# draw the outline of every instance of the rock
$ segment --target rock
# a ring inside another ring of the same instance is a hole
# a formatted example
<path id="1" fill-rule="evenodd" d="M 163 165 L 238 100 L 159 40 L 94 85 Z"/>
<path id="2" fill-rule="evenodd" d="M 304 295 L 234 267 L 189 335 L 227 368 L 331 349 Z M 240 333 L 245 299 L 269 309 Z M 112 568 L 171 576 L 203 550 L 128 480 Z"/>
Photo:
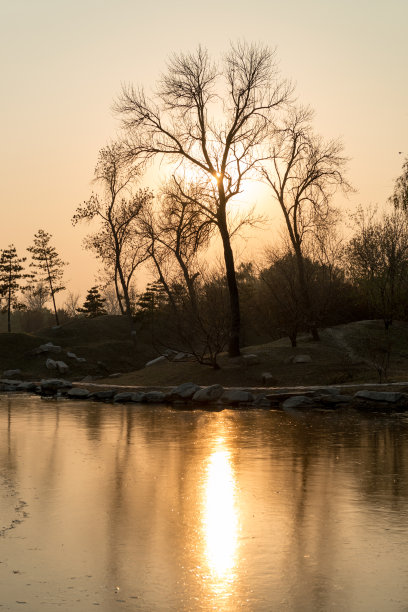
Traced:
<path id="1" fill-rule="evenodd" d="M 274 379 L 272 374 L 268 372 L 263 372 L 262 375 L 262 384 L 265 385 L 270 385 L 272 384 Z"/>
<path id="2" fill-rule="evenodd" d="M 397 392 L 382 392 L 366 390 L 360 390 L 354 394 L 354 398 L 359 399 L 370 401 L 379 402 L 395 403 L 406 398 L 405 394 Z"/>
<path id="3" fill-rule="evenodd" d="M 313 392 L 314 397 L 315 396 L 332 395 L 336 396 L 340 395 L 340 389 L 335 387 L 322 387 Z"/>
<path id="4" fill-rule="evenodd" d="M 187 400 L 191 399 L 196 392 L 200 389 L 200 386 L 196 384 L 191 382 L 187 382 L 180 385 L 171 391 L 170 398 L 176 400 L 178 399 Z"/>
<path id="5" fill-rule="evenodd" d="M 3 372 L 3 376 L 7 378 L 19 375 L 22 373 L 20 369 L 8 369 L 10 370 L 6 370 Z"/>
<path id="6" fill-rule="evenodd" d="M 28 392 L 33 391 L 37 391 L 38 388 L 36 383 L 32 382 L 28 382 L 24 381 L 25 382 L 19 382 L 15 390 Z"/>
<path id="7" fill-rule="evenodd" d="M 293 358 L 292 363 L 296 364 L 299 363 L 308 363 L 312 361 L 311 356 L 306 354 L 298 354 L 300 355 L 295 355 Z"/>
<path id="8" fill-rule="evenodd" d="M 102 391 L 97 391 L 93 392 L 89 395 L 89 399 L 91 399 L 97 401 L 111 401 L 115 395 L 115 391 L 113 390 L 100 390 Z"/>
<path id="9" fill-rule="evenodd" d="M 56 361 L 56 366 L 59 372 L 63 374 L 67 372 L 69 369 L 69 367 L 65 362 L 61 361 Z"/>
<path id="10" fill-rule="evenodd" d="M 254 397 L 251 392 L 239 389 L 226 389 L 221 396 L 222 403 L 234 405 L 246 403 L 253 403 Z"/>
<path id="11" fill-rule="evenodd" d="M 88 375 L 84 377 L 81 381 L 82 382 L 91 382 L 96 379 L 95 378 L 95 377 L 90 375 Z"/>
<path id="12" fill-rule="evenodd" d="M 145 364 L 145 367 L 149 367 L 163 362 L 167 361 L 167 360 L 166 356 L 162 355 L 150 361 Z"/>
<path id="13" fill-rule="evenodd" d="M 68 389 L 72 388 L 72 383 L 63 379 L 44 379 L 40 381 L 40 393 L 47 395 L 51 395 L 56 394 L 59 390 Z"/>
<path id="14" fill-rule="evenodd" d="M 82 357 L 78 357 L 77 360 L 78 363 L 85 363 L 87 360 L 86 359 Z"/>
<path id="15" fill-rule="evenodd" d="M 76 354 L 72 352 L 67 352 L 66 354 L 68 358 L 74 359 L 77 360 L 78 358 Z"/>
<path id="16" fill-rule="evenodd" d="M 22 381 L 21 380 L 7 379 L 1 379 L 0 382 L 0 384 L 2 384 L 10 386 L 15 386 L 19 385 Z"/>
<path id="17" fill-rule="evenodd" d="M 48 358 L 45 364 L 47 369 L 57 369 L 57 362 L 54 360 L 50 358 Z"/>
<path id="18" fill-rule="evenodd" d="M 114 395 L 113 401 L 121 403 L 139 403 L 144 401 L 145 397 L 145 393 L 137 392 L 119 392 Z"/>
<path id="19" fill-rule="evenodd" d="M 343 394 L 334 395 L 330 394 L 324 395 L 316 396 L 316 401 L 319 401 L 319 403 L 330 406 L 336 406 L 340 404 L 349 404 L 353 401 L 353 397 L 349 395 Z"/>
<path id="20" fill-rule="evenodd" d="M 62 351 L 62 347 L 57 345 L 55 345 L 51 342 L 41 345 L 36 350 L 36 352 L 41 353 L 59 353 Z"/>
<path id="21" fill-rule="evenodd" d="M 214 402 L 218 400 L 224 392 L 224 388 L 219 384 L 215 384 L 204 388 L 199 389 L 193 396 L 193 401 L 203 403 Z"/>
<path id="22" fill-rule="evenodd" d="M 179 353 L 175 354 L 172 360 L 172 361 L 177 362 L 182 361 L 189 358 L 191 356 L 187 353 L 183 352 L 177 352 Z"/>
<path id="23" fill-rule="evenodd" d="M 293 396 L 286 399 L 282 404 L 282 409 L 284 410 L 298 408 L 309 408 L 313 406 L 313 402 L 310 398 L 305 396 L 300 395 L 298 396 Z"/>
<path id="24" fill-rule="evenodd" d="M 143 401 L 147 402 L 148 403 L 164 403 L 166 400 L 166 394 L 160 391 L 150 391 L 146 393 L 145 392 Z"/>
<path id="25" fill-rule="evenodd" d="M 108 375 L 110 376 L 108 377 L 113 378 L 117 378 L 123 375 L 121 374 L 123 373 L 113 373 Z"/>
<path id="26" fill-rule="evenodd" d="M 73 399 L 87 399 L 90 395 L 90 394 L 89 390 L 81 388 L 73 388 L 68 390 L 66 394 L 68 398 Z"/>
<path id="27" fill-rule="evenodd" d="M 255 365 L 260 363 L 259 356 L 255 354 L 245 354 L 243 355 L 242 356 L 242 362 L 243 364 L 248 366 Z"/>
<path id="28" fill-rule="evenodd" d="M 259 408 L 270 408 L 272 404 L 271 405 L 271 401 L 265 396 L 266 395 L 260 394 L 255 399 L 253 403 L 254 407 Z"/>

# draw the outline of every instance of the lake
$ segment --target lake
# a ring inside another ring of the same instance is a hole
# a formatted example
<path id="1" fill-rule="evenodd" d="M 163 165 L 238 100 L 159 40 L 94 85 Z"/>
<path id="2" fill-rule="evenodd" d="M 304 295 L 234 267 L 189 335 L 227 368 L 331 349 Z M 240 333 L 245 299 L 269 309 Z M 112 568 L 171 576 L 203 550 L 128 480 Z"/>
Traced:
<path id="1" fill-rule="evenodd" d="M 37 397 L 0 395 L 0 610 L 61 611 L 215 611 L 219 612 L 254 611 L 408 611 L 408 416 L 315 411 L 299 416 L 264 410 L 183 411 L 162 407 L 47 400 Z"/>

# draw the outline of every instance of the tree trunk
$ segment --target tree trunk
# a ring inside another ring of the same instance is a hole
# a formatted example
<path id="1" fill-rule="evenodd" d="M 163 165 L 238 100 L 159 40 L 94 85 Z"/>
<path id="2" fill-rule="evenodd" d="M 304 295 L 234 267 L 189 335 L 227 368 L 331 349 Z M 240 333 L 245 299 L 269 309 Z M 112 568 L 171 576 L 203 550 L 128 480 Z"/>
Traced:
<path id="1" fill-rule="evenodd" d="M 225 210 L 220 210 L 218 214 L 218 226 L 223 244 L 225 265 L 226 269 L 226 276 L 229 293 L 231 320 L 230 332 L 228 348 L 229 357 L 235 357 L 240 355 L 240 324 L 241 326 L 239 295 L 234 262 L 233 252 L 231 247 L 230 236 L 228 231 Z"/>
<path id="2" fill-rule="evenodd" d="M 319 341 L 320 339 L 316 322 L 314 319 L 312 306 L 310 298 L 309 290 L 306 279 L 304 267 L 304 259 L 299 247 L 295 247 L 295 251 L 298 270 L 299 276 L 299 282 L 302 296 L 304 304 L 304 310 L 306 318 L 306 322 L 309 328 L 312 335 L 312 339 L 315 341 Z"/>

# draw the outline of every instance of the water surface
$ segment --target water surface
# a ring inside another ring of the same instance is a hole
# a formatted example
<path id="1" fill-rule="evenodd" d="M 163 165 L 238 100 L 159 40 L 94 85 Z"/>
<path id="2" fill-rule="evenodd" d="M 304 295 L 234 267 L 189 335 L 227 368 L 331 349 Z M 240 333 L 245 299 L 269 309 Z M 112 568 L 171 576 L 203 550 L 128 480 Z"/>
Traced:
<path id="1" fill-rule="evenodd" d="M 39 611 L 139 610 L 144 612 L 167 611 L 329 611 L 408 611 L 408 418 L 403 415 L 370 417 L 351 412 L 316 412 L 297 419 L 277 411 L 178 411 L 163 407 L 106 405 L 98 403 L 43 400 L 32 396 L 0 396 L 0 609 Z"/>

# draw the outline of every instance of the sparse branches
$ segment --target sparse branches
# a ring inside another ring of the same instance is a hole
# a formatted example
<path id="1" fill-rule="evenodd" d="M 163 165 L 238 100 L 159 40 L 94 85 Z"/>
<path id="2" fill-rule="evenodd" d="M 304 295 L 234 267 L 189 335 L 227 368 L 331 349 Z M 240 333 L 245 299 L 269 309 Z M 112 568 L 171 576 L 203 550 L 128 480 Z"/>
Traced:
<path id="1" fill-rule="evenodd" d="M 408 210 L 408 158 L 406 158 L 403 164 L 402 168 L 402 172 L 401 176 L 396 179 L 393 194 L 389 199 L 390 203 L 395 207 L 393 208 L 404 210 L 406 213 Z"/>
<path id="2" fill-rule="evenodd" d="M 18 294 L 22 289 L 20 282 L 25 279 L 32 278 L 32 275 L 25 273 L 23 264 L 27 258 L 19 258 L 15 246 L 12 244 L 6 249 L 1 250 L 0 255 L 0 302 L 4 301 L 3 311 L 7 312 L 8 332 L 11 332 L 11 311 L 24 308 L 24 305 L 18 301 Z"/>
<path id="3" fill-rule="evenodd" d="M 61 260 L 54 246 L 50 244 L 52 235 L 41 229 L 34 235 L 34 241 L 32 246 L 26 249 L 31 255 L 32 261 L 30 266 L 34 268 L 36 281 L 46 284 L 49 288 L 49 294 L 52 299 L 56 323 L 59 326 L 59 319 L 55 299 L 55 294 L 65 289 L 62 283 L 65 262 Z"/>
<path id="4" fill-rule="evenodd" d="M 152 100 L 148 99 L 142 90 L 131 87 L 124 88 L 116 106 L 127 134 L 127 154 L 129 159 L 147 162 L 156 156 L 163 157 L 184 167 L 193 167 L 199 176 L 213 184 L 212 205 L 204 204 L 213 216 L 223 244 L 226 276 L 230 299 L 231 321 L 229 348 L 230 356 L 240 355 L 240 311 L 238 290 L 228 217 L 228 204 L 241 190 L 244 179 L 248 177 L 259 160 L 259 149 L 267 135 L 268 127 L 276 111 L 288 102 L 292 92 L 292 86 L 281 78 L 275 64 L 274 53 L 265 47 L 239 43 L 231 47 L 220 70 L 210 61 L 207 51 L 200 47 L 192 54 L 173 56 Z"/>

